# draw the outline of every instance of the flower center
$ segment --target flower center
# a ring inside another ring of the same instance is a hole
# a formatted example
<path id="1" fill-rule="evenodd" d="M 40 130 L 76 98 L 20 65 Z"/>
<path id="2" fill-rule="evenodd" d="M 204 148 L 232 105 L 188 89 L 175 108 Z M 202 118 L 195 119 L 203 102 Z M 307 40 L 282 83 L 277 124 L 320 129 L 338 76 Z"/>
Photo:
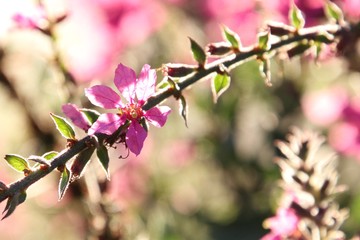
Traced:
<path id="1" fill-rule="evenodd" d="M 136 120 L 140 119 L 143 115 L 143 111 L 139 105 L 137 104 L 128 104 L 128 105 L 120 110 L 120 112 L 123 116 L 124 114 L 128 120 Z"/>

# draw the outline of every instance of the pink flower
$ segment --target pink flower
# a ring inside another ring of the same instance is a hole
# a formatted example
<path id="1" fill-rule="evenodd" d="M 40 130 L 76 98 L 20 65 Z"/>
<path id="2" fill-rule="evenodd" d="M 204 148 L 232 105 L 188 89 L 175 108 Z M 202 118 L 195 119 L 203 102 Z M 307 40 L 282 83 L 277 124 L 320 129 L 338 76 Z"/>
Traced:
<path id="1" fill-rule="evenodd" d="M 294 209 L 290 208 L 279 208 L 277 211 L 276 216 L 266 219 L 264 223 L 265 227 L 270 229 L 272 231 L 271 232 L 261 238 L 261 240 L 275 240 L 290 236 L 295 233 L 296 230 L 300 219 L 296 214 Z"/>
<path id="2" fill-rule="evenodd" d="M 90 124 L 86 117 L 84 113 L 83 113 L 78 109 L 76 105 L 72 104 L 69 103 L 62 106 L 62 110 L 65 115 L 78 127 L 86 131 L 90 128 Z"/>
<path id="3" fill-rule="evenodd" d="M 126 99 L 128 103 L 123 103 L 120 96 L 113 90 L 109 87 L 102 85 L 97 85 L 85 90 L 85 94 L 94 105 L 107 109 L 118 109 L 119 113 L 106 113 L 101 115 L 88 131 L 89 134 L 102 133 L 107 135 L 111 135 L 120 127 L 128 122 L 129 126 L 126 133 L 126 144 L 130 151 L 137 155 L 140 153 L 144 142 L 147 136 L 147 132 L 141 124 L 142 120 L 145 119 L 157 127 L 161 127 L 165 124 L 168 115 L 171 111 L 169 107 L 165 106 L 154 107 L 146 111 L 141 108 L 149 98 L 155 93 L 156 71 L 151 69 L 149 65 L 144 65 L 138 78 L 136 78 L 135 72 L 131 69 L 121 64 L 119 64 L 116 70 L 114 82 L 122 97 Z"/>
<path id="4" fill-rule="evenodd" d="M 321 126 L 328 126 L 338 120 L 342 116 L 344 109 L 348 103 L 348 97 L 346 92 L 343 88 L 337 87 L 333 87 L 333 88 L 321 90 L 322 91 L 313 92 L 305 94 L 301 102 L 302 108 L 306 117 L 311 121 Z"/>

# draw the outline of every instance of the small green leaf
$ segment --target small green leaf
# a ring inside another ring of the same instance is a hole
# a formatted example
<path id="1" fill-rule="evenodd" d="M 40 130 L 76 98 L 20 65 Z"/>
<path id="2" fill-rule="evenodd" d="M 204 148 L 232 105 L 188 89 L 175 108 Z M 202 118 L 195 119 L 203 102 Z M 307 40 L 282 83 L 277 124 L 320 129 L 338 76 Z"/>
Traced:
<path id="1" fill-rule="evenodd" d="M 226 40 L 231 44 L 234 49 L 239 49 L 241 46 L 240 38 L 238 34 L 229 29 L 228 27 L 224 26 L 223 27 L 223 33 L 225 40 Z"/>
<path id="2" fill-rule="evenodd" d="M 289 19 L 292 25 L 298 30 L 304 27 L 305 23 L 305 20 L 303 15 L 299 8 L 294 4 L 293 3 L 289 13 Z"/>
<path id="3" fill-rule="evenodd" d="M 188 109 L 188 108 L 185 97 L 182 94 L 179 99 L 180 99 L 179 104 L 179 112 L 182 117 L 183 118 L 185 122 L 185 126 L 188 127 L 187 121 Z"/>
<path id="4" fill-rule="evenodd" d="M 59 183 L 58 192 L 59 196 L 58 200 L 60 201 L 63 197 L 68 187 L 70 182 L 70 178 L 71 176 L 70 171 L 66 168 L 68 167 L 64 167 L 64 169 L 61 175 Z"/>
<path id="5" fill-rule="evenodd" d="M 213 96 L 214 102 L 216 103 L 219 97 L 229 88 L 231 81 L 231 80 L 230 76 L 226 73 L 217 73 L 215 77 L 212 80 L 211 85 Z"/>
<path id="6" fill-rule="evenodd" d="M 75 179 L 80 177 L 82 173 L 89 161 L 92 155 L 95 150 L 95 147 L 89 147 L 79 153 L 76 157 L 72 164 L 71 169 L 72 174 L 72 178 Z"/>
<path id="7" fill-rule="evenodd" d="M 48 152 L 42 155 L 42 157 L 46 159 L 47 160 L 51 160 L 57 156 L 58 154 L 59 153 L 55 151 L 51 151 L 49 152 Z"/>
<path id="8" fill-rule="evenodd" d="M 56 127 L 63 137 L 67 138 L 68 139 L 75 139 L 75 133 L 73 128 L 70 124 L 66 119 L 56 115 L 52 113 L 50 114 L 56 126 Z"/>
<path id="9" fill-rule="evenodd" d="M 83 112 L 90 123 L 92 125 L 95 121 L 96 123 L 96 121 L 100 115 L 100 113 L 96 111 L 91 109 L 86 109 L 84 108 L 79 110 L 82 112 Z"/>
<path id="10" fill-rule="evenodd" d="M 97 155 L 100 162 L 106 174 L 108 180 L 110 180 L 109 165 L 109 157 L 107 148 L 104 145 L 100 145 L 97 149 Z"/>
<path id="11" fill-rule="evenodd" d="M 26 159 L 18 155 L 13 154 L 9 154 L 5 156 L 5 159 L 10 166 L 14 169 L 19 172 L 24 172 L 24 170 L 30 170 L 29 164 Z"/>
<path id="12" fill-rule="evenodd" d="M 328 1 L 327 0 L 325 7 L 325 13 L 327 17 L 331 20 L 335 20 L 336 22 L 340 22 L 340 23 L 344 20 L 344 16 L 342 11 L 334 2 Z"/>
<path id="13" fill-rule="evenodd" d="M 261 76 L 264 78 L 265 82 L 266 85 L 270 87 L 271 85 L 272 87 L 271 78 L 270 65 L 270 61 L 267 57 L 266 59 L 263 59 L 260 63 L 259 68 Z"/>
<path id="14" fill-rule="evenodd" d="M 200 66 L 204 66 L 206 60 L 206 56 L 205 52 L 201 46 L 199 44 L 189 37 L 191 44 L 191 49 L 194 59 L 198 62 Z"/>
<path id="15" fill-rule="evenodd" d="M 261 49 L 265 50 L 269 50 L 271 46 L 269 40 L 270 32 L 268 31 L 264 31 L 266 32 L 262 32 L 258 33 L 258 47 Z"/>

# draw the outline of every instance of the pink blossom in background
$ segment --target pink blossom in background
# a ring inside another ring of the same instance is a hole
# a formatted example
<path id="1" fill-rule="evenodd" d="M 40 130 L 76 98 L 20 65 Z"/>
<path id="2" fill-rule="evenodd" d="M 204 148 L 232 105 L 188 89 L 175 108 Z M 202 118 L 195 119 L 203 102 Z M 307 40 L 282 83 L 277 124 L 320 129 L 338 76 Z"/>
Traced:
<path id="1" fill-rule="evenodd" d="M 352 20 L 359 20 L 360 18 L 360 1 L 358 0 L 343 0 L 338 3 L 340 7 L 341 6 L 346 16 L 350 18 Z"/>
<path id="2" fill-rule="evenodd" d="M 228 0 L 224 1 L 211 0 L 207 1 L 203 1 L 204 11 L 205 17 L 207 20 L 206 26 L 206 30 L 207 34 L 210 39 L 220 39 L 221 35 L 220 26 L 225 25 L 235 32 L 239 34 L 241 41 L 243 45 L 248 45 L 253 44 L 256 39 L 257 31 L 261 24 L 261 16 L 255 11 L 256 7 L 256 2 L 251 0 L 249 1 Z"/>
<path id="3" fill-rule="evenodd" d="M 345 89 L 337 87 L 306 94 L 302 100 L 302 108 L 305 115 L 310 121 L 320 126 L 327 127 L 329 128 L 328 136 L 330 145 L 338 152 L 347 156 L 353 157 L 360 160 L 360 98 L 358 97 L 350 98 Z"/>
<path id="4" fill-rule="evenodd" d="M 307 118 L 314 123 L 320 126 L 327 126 L 333 123 L 338 120 L 341 116 L 345 107 L 348 103 L 348 99 L 347 94 L 344 89 L 336 87 L 327 89 L 315 92 L 307 93 L 304 95 L 301 101 L 301 105 L 304 113 Z"/>
<path id="5" fill-rule="evenodd" d="M 158 2 L 153 0 L 139 1 L 113 0 L 115 1 L 103 0 L 78 0 L 76 1 L 68 1 L 69 17 L 62 25 L 59 36 L 61 40 L 65 61 L 76 80 L 81 82 L 90 81 L 94 79 L 102 79 L 110 75 L 114 63 L 122 52 L 127 47 L 139 44 L 145 40 L 148 36 L 160 28 L 165 21 L 166 16 L 164 8 Z"/>
<path id="6" fill-rule="evenodd" d="M 276 215 L 273 217 L 266 219 L 264 223 L 265 227 L 270 229 L 271 232 L 262 237 L 261 240 L 277 240 L 286 239 L 295 233 L 296 233 L 300 219 L 296 214 L 294 210 L 290 208 L 286 208 L 280 207 L 277 211 Z"/>
<path id="7" fill-rule="evenodd" d="M 360 161 L 360 98 L 357 97 L 351 100 L 351 102 L 345 107 L 340 121 L 330 129 L 329 134 L 329 140 L 330 144 L 334 147 L 334 149 L 345 155 L 357 158 Z"/>
<path id="8" fill-rule="evenodd" d="M 125 104 L 121 101 L 121 96 L 109 87 L 102 85 L 97 85 L 85 90 L 85 94 L 94 105 L 107 109 L 119 109 L 119 113 L 106 113 L 101 115 L 98 119 L 91 127 L 88 132 L 90 134 L 101 133 L 109 135 L 113 134 L 117 129 L 128 121 L 130 124 L 126 133 L 126 144 L 130 151 L 137 155 L 140 153 L 147 135 L 147 131 L 141 126 L 140 121 L 144 118 L 155 126 L 160 128 L 164 125 L 171 110 L 168 106 L 162 106 L 154 107 L 146 111 L 143 110 L 142 107 L 148 99 L 155 93 L 156 75 L 156 70 L 150 69 L 150 65 L 144 65 L 140 73 L 138 78 L 136 78 L 135 72 L 131 69 L 121 64 L 119 64 L 116 70 L 115 75 L 114 82 L 121 95 L 129 102 Z"/>

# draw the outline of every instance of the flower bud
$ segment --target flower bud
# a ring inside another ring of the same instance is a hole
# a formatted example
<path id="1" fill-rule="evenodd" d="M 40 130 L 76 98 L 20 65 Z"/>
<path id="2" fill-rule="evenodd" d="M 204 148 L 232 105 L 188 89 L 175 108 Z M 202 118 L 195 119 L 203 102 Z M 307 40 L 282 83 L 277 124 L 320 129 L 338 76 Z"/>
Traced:
<path id="1" fill-rule="evenodd" d="M 162 71 L 164 76 L 170 76 L 168 77 L 178 78 L 187 76 L 191 74 L 195 71 L 196 67 L 191 65 L 181 64 L 177 64 L 167 63 L 169 64 L 164 64 L 162 67 Z"/>
<path id="2" fill-rule="evenodd" d="M 287 51 L 288 57 L 291 58 L 297 55 L 301 55 L 303 53 L 311 47 L 309 44 L 299 44 Z"/>
<path id="3" fill-rule="evenodd" d="M 211 56 L 215 56 L 222 57 L 220 56 L 226 55 L 232 52 L 233 50 L 233 49 L 230 43 L 226 42 L 219 42 L 217 43 L 212 43 L 207 45 L 206 48 L 206 52 Z"/>
<path id="4" fill-rule="evenodd" d="M 295 32 L 297 30 L 293 27 L 280 22 L 270 21 L 267 24 L 270 30 L 270 32 L 272 35 L 281 37 L 282 36 L 288 35 Z"/>

